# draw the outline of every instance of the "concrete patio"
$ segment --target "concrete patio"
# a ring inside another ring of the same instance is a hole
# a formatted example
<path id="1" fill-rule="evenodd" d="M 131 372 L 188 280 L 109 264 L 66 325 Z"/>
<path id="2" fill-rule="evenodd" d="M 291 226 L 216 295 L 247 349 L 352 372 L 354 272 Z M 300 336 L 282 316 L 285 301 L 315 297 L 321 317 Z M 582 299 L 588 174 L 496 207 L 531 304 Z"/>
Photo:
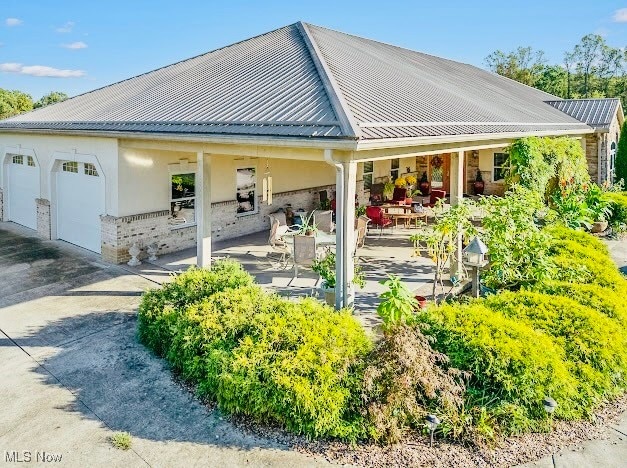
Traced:
<path id="1" fill-rule="evenodd" d="M 355 303 L 355 315 L 366 326 L 371 327 L 379 322 L 376 312 L 379 294 L 385 289 L 379 282 L 386 279 L 388 274 L 398 275 L 409 288 L 421 295 L 428 296 L 431 292 L 434 264 L 428 257 L 412 257 L 413 249 L 409 237 L 418 230 L 400 228 L 386 229 L 381 236 L 375 228 L 369 232 L 363 248 L 358 249 L 358 263 L 365 274 L 366 284 L 364 288 L 356 290 Z M 254 275 L 258 283 L 264 287 L 286 296 L 318 296 L 318 275 L 309 269 L 300 267 L 298 277 L 294 279 L 292 263 L 288 262 L 287 267 L 281 265 L 279 261 L 280 255 L 268 245 L 268 233 L 264 231 L 235 239 L 213 243 L 213 258 L 232 258 L 241 263 L 247 271 Z M 138 267 L 133 268 L 137 273 L 159 283 L 167 280 L 168 276 L 164 275 L 164 271 L 180 272 L 196 264 L 196 249 L 189 249 L 159 257 L 157 261 L 151 262 L 145 261 Z"/>

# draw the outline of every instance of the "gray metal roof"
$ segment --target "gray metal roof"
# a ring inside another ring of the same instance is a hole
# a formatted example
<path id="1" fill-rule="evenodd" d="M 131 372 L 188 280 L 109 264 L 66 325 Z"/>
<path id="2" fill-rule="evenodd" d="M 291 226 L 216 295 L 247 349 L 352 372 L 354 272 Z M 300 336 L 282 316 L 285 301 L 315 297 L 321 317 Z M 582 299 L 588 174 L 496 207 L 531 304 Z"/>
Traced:
<path id="1" fill-rule="evenodd" d="M 456 135 L 484 133 L 564 131 L 588 129 L 586 125 L 544 102 L 558 99 L 553 96 L 472 66 L 299 22 L 235 44 L 81 95 L 60 103 L 1 121 L 0 129 L 63 130 L 195 134 L 230 134 L 367 139 Z"/>
<path id="2" fill-rule="evenodd" d="M 559 110 L 596 129 L 602 129 L 609 130 L 611 123 L 618 111 L 620 103 L 620 99 L 616 98 L 601 98 L 599 99 L 568 99 L 547 101 L 547 103 Z"/>

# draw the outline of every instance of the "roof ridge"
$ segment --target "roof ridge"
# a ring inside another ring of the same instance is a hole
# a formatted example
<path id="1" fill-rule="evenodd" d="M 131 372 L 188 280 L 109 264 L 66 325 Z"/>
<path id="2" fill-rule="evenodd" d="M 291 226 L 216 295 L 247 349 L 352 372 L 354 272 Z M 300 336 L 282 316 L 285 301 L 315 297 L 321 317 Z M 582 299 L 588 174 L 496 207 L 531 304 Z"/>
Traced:
<path id="1" fill-rule="evenodd" d="M 301 21 L 299 21 L 295 24 L 311 57 L 332 106 L 340 122 L 340 126 L 344 134 L 359 139 L 362 133 L 334 77 L 308 28 L 307 24 Z"/>

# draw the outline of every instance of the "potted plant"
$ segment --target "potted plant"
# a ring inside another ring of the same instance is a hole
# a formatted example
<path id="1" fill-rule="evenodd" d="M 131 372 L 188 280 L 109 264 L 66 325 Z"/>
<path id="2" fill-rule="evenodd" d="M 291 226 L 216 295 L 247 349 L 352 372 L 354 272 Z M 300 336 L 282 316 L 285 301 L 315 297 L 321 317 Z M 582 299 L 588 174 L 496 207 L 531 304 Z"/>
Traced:
<path id="1" fill-rule="evenodd" d="M 606 198 L 601 188 L 595 184 L 593 184 L 589 187 L 583 187 L 586 191 L 585 202 L 589 211 L 590 216 L 593 222 L 589 232 L 596 233 L 600 233 L 606 231 L 608 227 L 608 220 L 612 217 L 611 201 Z"/>
<path id="2" fill-rule="evenodd" d="M 477 169 L 476 173 L 476 177 L 474 182 L 473 185 L 475 195 L 482 195 L 484 192 L 485 186 L 480 169 Z"/>
<path id="3" fill-rule="evenodd" d="M 393 197 L 394 190 L 395 186 L 395 184 L 391 182 L 386 182 L 384 185 L 382 193 L 383 197 L 387 200 L 391 200 Z"/>
<path id="4" fill-rule="evenodd" d="M 320 275 L 322 281 L 320 289 L 323 293 L 326 303 L 331 306 L 335 305 L 336 268 L 336 256 L 334 252 L 330 252 L 320 259 L 316 259 L 312 265 L 312 270 Z M 359 267 L 355 264 L 354 277 L 352 283 L 362 288 L 365 286 L 365 279 L 363 273 Z"/>
<path id="5" fill-rule="evenodd" d="M 430 191 L 430 182 L 429 182 L 427 173 L 425 170 L 422 175 L 420 181 L 419 187 L 420 193 L 424 196 L 428 195 Z"/>
<path id="6" fill-rule="evenodd" d="M 313 218 L 314 212 L 311 212 L 307 217 L 303 219 L 302 223 L 299 227 L 297 234 L 303 234 L 309 236 L 314 236 L 317 231 L 317 227 L 314 223 Z"/>

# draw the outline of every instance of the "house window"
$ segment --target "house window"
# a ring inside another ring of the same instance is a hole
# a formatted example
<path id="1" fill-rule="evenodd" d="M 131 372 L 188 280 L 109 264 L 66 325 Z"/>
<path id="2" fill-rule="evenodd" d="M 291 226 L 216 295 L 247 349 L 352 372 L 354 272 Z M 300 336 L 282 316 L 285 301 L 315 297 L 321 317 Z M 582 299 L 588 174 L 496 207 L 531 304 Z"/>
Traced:
<path id="1" fill-rule="evenodd" d="M 363 171 L 364 190 L 370 190 L 372 185 L 373 177 L 373 161 L 367 161 L 369 162 L 364 162 Z"/>
<path id="2" fill-rule="evenodd" d="M 611 144 L 610 151 L 609 166 L 610 164 L 609 170 L 608 179 L 611 183 L 614 179 L 615 175 L 615 171 L 616 149 L 616 143 L 614 140 Z"/>
<path id="3" fill-rule="evenodd" d="M 62 163 L 62 171 L 65 172 L 78 173 L 78 162 L 72 161 L 67 161 Z"/>
<path id="4" fill-rule="evenodd" d="M 170 175 L 170 214 L 169 223 L 172 225 L 189 225 L 195 223 L 195 173 L 181 173 Z"/>
<path id="5" fill-rule="evenodd" d="M 84 174 L 87 175 L 91 176 L 95 176 L 97 177 L 99 175 L 97 170 L 94 164 L 90 163 L 85 163 L 84 166 Z"/>
<path id="6" fill-rule="evenodd" d="M 35 161 L 33 157 L 31 156 L 27 156 L 27 165 L 31 167 L 36 167 Z"/>
<path id="7" fill-rule="evenodd" d="M 391 160 L 391 166 L 390 177 L 392 182 L 393 182 L 398 178 L 399 174 L 399 162 L 400 162 L 398 158 Z"/>
<path id="8" fill-rule="evenodd" d="M 23 157 L 24 156 L 15 154 L 15 155 L 12 156 L 12 163 L 15 164 L 23 164 Z"/>
<path id="9" fill-rule="evenodd" d="M 256 168 L 252 167 L 246 168 L 238 168 L 236 174 L 236 188 L 237 210 L 237 214 L 242 215 L 257 213 L 257 207 Z"/>
<path id="10" fill-rule="evenodd" d="M 494 153 L 493 160 L 493 182 L 503 181 L 508 173 L 510 168 L 509 161 L 509 157 L 507 153 Z"/>

